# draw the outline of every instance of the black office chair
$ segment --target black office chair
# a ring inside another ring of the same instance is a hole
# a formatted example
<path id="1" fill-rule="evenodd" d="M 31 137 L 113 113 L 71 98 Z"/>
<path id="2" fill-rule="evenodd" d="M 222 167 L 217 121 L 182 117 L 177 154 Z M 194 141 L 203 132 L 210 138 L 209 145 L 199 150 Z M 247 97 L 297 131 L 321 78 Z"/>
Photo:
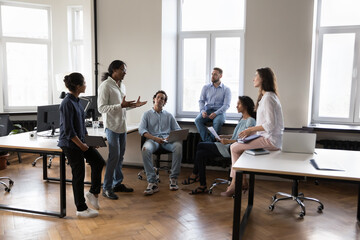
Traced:
<path id="1" fill-rule="evenodd" d="M 164 170 L 170 173 L 171 165 L 172 160 L 171 157 L 172 152 L 171 152 L 160 147 L 158 150 L 153 153 L 153 156 L 156 158 L 153 158 L 154 166 L 155 166 L 154 169 L 156 173 L 156 181 L 159 182 L 160 182 L 159 173 L 160 170 Z M 146 174 L 144 169 L 138 173 L 138 179 L 142 180 L 143 178 L 143 174 Z M 146 137 L 142 136 L 141 137 L 141 145 L 140 149 L 142 150 L 142 147 L 146 140 Z M 165 160 L 161 159 L 161 155 L 163 155 L 166 154 L 168 155 L 168 159 Z M 168 163 L 164 166 L 161 166 L 161 163 Z"/>
<path id="2" fill-rule="evenodd" d="M 229 179 L 216 178 L 209 189 L 208 193 L 211 194 L 212 194 L 214 188 L 219 185 L 225 184 L 230 185 L 231 183 L 231 177 L 227 178 Z M 229 158 L 219 157 L 217 157 L 212 160 L 219 163 L 221 163 L 221 167 L 225 168 L 230 167 L 231 167 L 231 160 L 230 156 Z M 232 169 L 229 169 L 229 173 L 231 170 Z"/>
<path id="3" fill-rule="evenodd" d="M 277 192 L 276 194 L 272 196 L 272 202 L 269 207 L 270 210 L 273 211 L 277 202 L 285 200 L 293 200 L 297 202 L 300 206 L 301 208 L 301 212 L 299 213 L 299 217 L 302 218 L 306 215 L 305 204 L 302 202 L 305 200 L 313 201 L 319 203 L 318 209 L 317 213 L 321 213 L 324 208 L 324 206 L 318 199 L 307 197 L 305 197 L 303 193 L 298 191 L 298 189 L 299 181 L 304 180 L 306 180 L 306 177 L 287 176 L 283 178 L 291 179 L 292 181 L 292 190 L 291 194 L 281 192 Z M 303 129 L 292 128 L 288 128 L 284 130 L 286 131 L 297 132 L 310 132 L 309 130 Z M 285 197 L 279 198 L 277 197 L 277 195 L 283 196 Z M 314 182 L 317 184 L 317 181 Z"/>

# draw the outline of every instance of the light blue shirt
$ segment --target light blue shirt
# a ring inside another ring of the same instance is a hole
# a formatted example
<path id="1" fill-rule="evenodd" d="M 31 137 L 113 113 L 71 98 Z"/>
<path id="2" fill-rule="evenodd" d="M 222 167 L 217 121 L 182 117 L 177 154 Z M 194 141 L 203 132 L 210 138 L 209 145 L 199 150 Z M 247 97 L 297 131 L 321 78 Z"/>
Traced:
<path id="1" fill-rule="evenodd" d="M 256 125 L 256 121 L 254 118 L 250 117 L 246 119 L 240 119 L 236 127 L 235 128 L 231 139 L 234 140 L 238 139 L 238 137 L 239 133 L 248 128 Z M 223 145 L 223 144 L 219 142 L 215 142 L 215 144 L 219 151 L 223 157 L 230 157 L 230 144 Z"/>
<path id="2" fill-rule="evenodd" d="M 169 135 L 170 131 L 177 130 L 181 129 L 177 122 L 171 113 L 167 112 L 166 110 L 162 110 L 162 111 L 158 113 L 153 109 L 151 109 L 144 113 L 141 120 L 140 125 L 138 130 L 140 135 L 143 136 L 143 134 L 147 132 L 152 135 L 156 137 L 163 138 L 167 138 Z"/>
<path id="3" fill-rule="evenodd" d="M 229 107 L 230 107 L 231 97 L 231 92 L 229 88 L 227 87 L 222 83 L 216 88 L 212 83 L 204 86 L 202 89 L 199 102 L 200 112 L 204 112 L 204 111 L 212 109 L 215 110 L 215 114 L 217 115 L 224 114 Z"/>

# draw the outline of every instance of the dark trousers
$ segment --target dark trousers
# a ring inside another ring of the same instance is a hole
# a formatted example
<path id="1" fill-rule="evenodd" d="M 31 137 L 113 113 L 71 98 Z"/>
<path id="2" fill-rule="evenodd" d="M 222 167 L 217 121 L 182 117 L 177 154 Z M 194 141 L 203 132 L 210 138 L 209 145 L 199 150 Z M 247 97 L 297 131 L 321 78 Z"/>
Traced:
<path id="1" fill-rule="evenodd" d="M 85 166 L 84 159 L 85 158 L 87 163 L 89 163 L 91 167 L 91 185 L 90 192 L 94 194 L 99 194 L 101 189 L 101 177 L 103 166 L 105 165 L 105 161 L 99 153 L 95 148 L 91 147 L 84 153 L 80 148 L 72 148 L 62 147 L 63 151 L 69 162 L 72 169 L 72 182 L 74 198 L 75 204 L 78 211 L 83 211 L 88 208 L 85 202 L 84 191 Z"/>
<path id="2" fill-rule="evenodd" d="M 193 173 L 197 175 L 199 175 L 200 185 L 204 186 L 208 185 L 206 183 L 206 162 L 210 159 L 214 158 L 215 157 L 220 157 L 222 156 L 215 144 L 216 143 L 210 142 L 200 142 L 197 146 L 196 156 L 195 159 Z"/>

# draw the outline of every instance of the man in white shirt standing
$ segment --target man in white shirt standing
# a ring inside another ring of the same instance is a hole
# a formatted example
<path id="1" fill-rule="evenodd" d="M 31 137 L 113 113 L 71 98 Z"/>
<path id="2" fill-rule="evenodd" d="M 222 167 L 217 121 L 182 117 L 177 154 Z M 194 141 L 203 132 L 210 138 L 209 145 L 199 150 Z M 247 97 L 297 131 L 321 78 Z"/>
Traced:
<path id="1" fill-rule="evenodd" d="M 115 200 L 119 197 L 113 192 L 133 192 L 133 189 L 127 187 L 122 183 L 123 179 L 122 166 L 126 143 L 126 135 L 127 131 L 126 120 L 126 110 L 130 108 L 134 108 L 142 106 L 147 102 L 140 102 L 140 95 L 137 101 L 125 101 L 126 89 L 123 80 L 127 70 L 126 65 L 122 60 L 115 60 L 108 66 L 108 72 L 104 73 L 101 83 L 98 90 L 98 109 L 103 117 L 105 131 L 109 147 L 109 152 L 104 179 L 103 188 L 103 196 Z"/>

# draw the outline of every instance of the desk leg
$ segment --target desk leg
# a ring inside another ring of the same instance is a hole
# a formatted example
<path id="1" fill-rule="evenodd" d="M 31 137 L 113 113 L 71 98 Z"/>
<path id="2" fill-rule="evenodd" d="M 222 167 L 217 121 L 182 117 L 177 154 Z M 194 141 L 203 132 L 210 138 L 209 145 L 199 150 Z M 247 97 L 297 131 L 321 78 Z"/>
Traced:
<path id="1" fill-rule="evenodd" d="M 66 173 L 65 154 L 63 153 L 61 153 L 60 158 L 60 216 L 61 218 L 66 216 Z M 45 167 L 46 169 L 46 164 Z"/>
<path id="2" fill-rule="evenodd" d="M 233 234 L 232 239 L 235 240 L 240 239 L 240 220 L 241 210 L 242 190 L 242 183 L 243 173 L 242 171 L 238 171 L 236 172 L 235 185 L 235 194 L 234 203 L 233 222 Z"/>
<path id="3" fill-rule="evenodd" d="M 360 223 L 360 182 L 358 185 L 358 202 L 357 215 L 357 219 Z"/>
<path id="4" fill-rule="evenodd" d="M 47 156 L 45 153 L 43 156 L 43 180 L 48 180 L 47 169 Z"/>

